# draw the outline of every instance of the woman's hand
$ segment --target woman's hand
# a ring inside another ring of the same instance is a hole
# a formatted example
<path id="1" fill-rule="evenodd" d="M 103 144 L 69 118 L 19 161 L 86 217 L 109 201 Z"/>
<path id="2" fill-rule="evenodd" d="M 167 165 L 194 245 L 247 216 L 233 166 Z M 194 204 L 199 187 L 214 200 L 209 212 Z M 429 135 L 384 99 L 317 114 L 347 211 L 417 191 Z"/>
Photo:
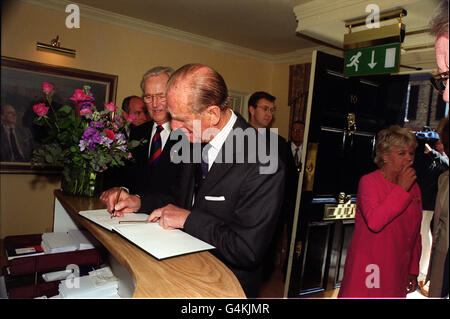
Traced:
<path id="1" fill-rule="evenodd" d="M 416 290 L 418 282 L 417 281 L 417 275 L 409 274 L 408 277 L 407 294 L 414 292 Z"/>
<path id="2" fill-rule="evenodd" d="M 406 166 L 408 167 L 405 167 L 401 170 L 397 181 L 397 185 L 403 188 L 405 191 L 409 192 L 409 191 L 417 178 L 415 170 L 410 166 Z"/>

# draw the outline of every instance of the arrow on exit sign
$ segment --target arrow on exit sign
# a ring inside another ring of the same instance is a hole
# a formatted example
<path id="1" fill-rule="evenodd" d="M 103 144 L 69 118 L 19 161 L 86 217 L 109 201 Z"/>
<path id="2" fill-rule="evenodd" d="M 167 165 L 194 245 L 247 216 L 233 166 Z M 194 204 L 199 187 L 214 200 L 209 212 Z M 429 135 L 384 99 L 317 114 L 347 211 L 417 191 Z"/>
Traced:
<path id="1" fill-rule="evenodd" d="M 400 52 L 400 43 L 394 43 L 390 44 L 349 50 L 345 52 L 344 76 L 355 76 L 377 74 L 393 73 L 398 72 L 399 68 Z"/>

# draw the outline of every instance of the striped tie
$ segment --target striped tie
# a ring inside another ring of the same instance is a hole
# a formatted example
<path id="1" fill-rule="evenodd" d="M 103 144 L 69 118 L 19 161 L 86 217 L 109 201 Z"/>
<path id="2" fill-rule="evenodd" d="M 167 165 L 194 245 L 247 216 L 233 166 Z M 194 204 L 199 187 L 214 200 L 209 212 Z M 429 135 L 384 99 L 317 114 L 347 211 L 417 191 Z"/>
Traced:
<path id="1" fill-rule="evenodd" d="M 13 157 L 13 161 L 20 162 L 25 160 L 21 154 L 20 152 L 17 144 L 16 141 L 14 129 L 11 126 L 10 130 L 10 134 L 9 135 L 12 152 Z"/>
<path id="2" fill-rule="evenodd" d="M 162 142 L 160 133 L 164 128 L 160 125 L 158 125 L 151 144 L 151 149 L 149 158 L 148 162 L 150 166 L 154 167 L 157 164 L 161 154 L 162 150 Z"/>
<path id="3" fill-rule="evenodd" d="M 211 147 L 211 144 L 207 143 L 209 144 L 203 145 L 202 146 L 201 167 L 202 175 L 202 177 L 203 181 L 207 177 L 209 169 L 209 165 L 208 152 Z"/>
<path id="4" fill-rule="evenodd" d="M 208 174 L 209 169 L 209 165 L 208 152 L 211 147 L 210 143 L 206 144 L 202 143 L 201 148 L 202 149 L 201 156 L 201 163 L 197 164 L 196 163 L 196 167 L 194 177 L 195 184 L 194 185 L 194 196 L 197 196 L 199 190 L 201 186 L 206 178 Z"/>
<path id="5" fill-rule="evenodd" d="M 294 159 L 295 161 L 295 165 L 298 167 L 300 163 L 298 151 L 299 151 L 299 147 L 296 147 L 295 150 L 295 155 Z"/>

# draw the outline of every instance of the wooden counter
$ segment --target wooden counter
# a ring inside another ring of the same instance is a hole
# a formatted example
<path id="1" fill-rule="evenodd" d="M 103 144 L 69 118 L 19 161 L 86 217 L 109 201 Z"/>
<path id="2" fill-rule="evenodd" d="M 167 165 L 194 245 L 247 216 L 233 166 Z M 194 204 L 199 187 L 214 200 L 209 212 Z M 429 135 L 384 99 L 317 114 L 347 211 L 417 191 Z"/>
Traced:
<path id="1" fill-rule="evenodd" d="M 97 198 L 82 197 L 63 195 L 58 189 L 53 193 L 73 219 L 82 225 L 125 267 L 136 282 L 136 286 L 133 296 L 135 298 L 246 298 L 239 282 L 230 269 L 210 253 L 206 251 L 170 258 L 159 261 L 116 233 L 107 230 L 78 215 L 79 211 L 105 208 L 106 206 Z"/>

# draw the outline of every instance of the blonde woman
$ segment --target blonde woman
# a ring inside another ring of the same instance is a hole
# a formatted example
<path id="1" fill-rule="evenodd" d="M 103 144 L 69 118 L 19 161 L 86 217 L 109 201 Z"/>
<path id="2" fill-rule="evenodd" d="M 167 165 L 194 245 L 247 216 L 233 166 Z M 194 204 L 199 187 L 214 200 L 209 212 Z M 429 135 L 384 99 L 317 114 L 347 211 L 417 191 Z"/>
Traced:
<path id="1" fill-rule="evenodd" d="M 420 229 L 422 213 L 420 189 L 417 184 L 415 171 L 412 167 L 417 143 L 414 135 L 407 129 L 395 125 L 383 130 L 378 133 L 376 141 L 376 156 L 374 160 L 379 169 L 362 177 L 359 184 L 357 199 L 357 210 L 355 218 L 355 230 L 348 250 L 343 279 L 339 293 L 339 297 L 346 298 L 405 298 L 406 294 L 415 291 L 417 286 L 417 276 L 419 272 L 419 261 L 421 253 L 421 244 Z"/>

